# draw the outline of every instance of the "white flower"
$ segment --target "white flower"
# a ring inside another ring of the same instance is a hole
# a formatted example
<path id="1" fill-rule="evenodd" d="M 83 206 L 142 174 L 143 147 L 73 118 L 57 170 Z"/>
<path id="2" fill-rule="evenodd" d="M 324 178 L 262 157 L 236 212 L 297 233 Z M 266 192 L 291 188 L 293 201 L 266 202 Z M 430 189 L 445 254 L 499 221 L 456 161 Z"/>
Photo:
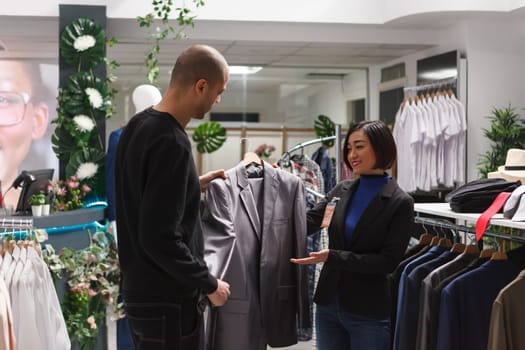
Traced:
<path id="1" fill-rule="evenodd" d="M 95 126 L 95 124 L 91 118 L 85 115 L 76 115 L 73 119 L 76 125 L 76 129 L 82 132 L 88 132 L 92 131 Z"/>
<path id="2" fill-rule="evenodd" d="M 95 38 L 93 36 L 89 35 L 83 35 L 75 39 L 73 46 L 74 46 L 75 50 L 79 52 L 84 51 L 94 46 L 95 46 L 96 42 Z"/>
<path id="3" fill-rule="evenodd" d="M 77 176 L 79 180 L 83 180 L 84 179 L 93 177 L 97 172 L 98 168 L 97 164 L 90 162 L 86 162 L 88 163 L 82 163 L 77 170 L 76 176 Z"/>
<path id="4" fill-rule="evenodd" d="M 93 88 L 87 88 L 86 87 L 85 92 L 88 96 L 91 105 L 95 108 L 99 108 L 102 106 L 103 100 L 102 96 L 99 91 Z"/>

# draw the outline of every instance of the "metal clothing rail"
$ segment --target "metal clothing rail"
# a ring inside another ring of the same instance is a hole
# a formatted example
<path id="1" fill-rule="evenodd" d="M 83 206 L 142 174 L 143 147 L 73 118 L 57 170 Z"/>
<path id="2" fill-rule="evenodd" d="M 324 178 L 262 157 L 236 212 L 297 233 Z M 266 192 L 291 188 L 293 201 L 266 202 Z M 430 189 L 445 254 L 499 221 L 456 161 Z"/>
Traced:
<path id="1" fill-rule="evenodd" d="M 27 218 L 21 219 L 12 217 L 6 218 L 8 217 L 3 217 L 5 218 L 0 218 L 0 229 L 32 229 L 33 227 L 33 219 L 31 218 Z"/>
<path id="2" fill-rule="evenodd" d="M 322 198 L 320 199 L 325 199 L 326 197 L 327 196 L 323 194 L 311 189 L 306 187 L 305 190 L 310 193 L 317 197 Z"/>
<path id="3" fill-rule="evenodd" d="M 33 225 L 33 218 L 26 218 L 22 219 L 9 217 L 10 218 L 4 217 L 0 219 L 0 238 L 4 236 L 12 236 L 18 239 L 25 239 L 27 236 L 31 236 L 34 228 Z"/>
<path id="4" fill-rule="evenodd" d="M 335 135 L 306 141 L 298 144 L 290 148 L 284 152 L 280 159 L 281 160 L 285 160 L 286 157 L 290 157 L 291 154 L 296 151 L 305 147 L 315 144 L 320 143 L 331 140 L 335 140 L 336 158 L 336 164 L 339 166 L 336 166 L 336 183 L 340 182 L 341 176 L 341 166 L 340 168 L 341 160 L 341 124 L 335 124 Z M 316 195 L 315 193 L 312 194 Z"/>
<path id="5" fill-rule="evenodd" d="M 417 216 L 414 219 L 415 223 L 418 223 L 423 225 L 427 225 L 440 228 L 453 230 L 465 232 L 475 234 L 475 228 L 462 225 L 454 224 L 447 221 L 428 218 Z M 516 236 L 512 236 L 507 234 L 498 233 L 490 231 L 485 231 L 483 236 L 487 236 L 491 237 L 520 243 L 525 245 L 525 237 Z"/>
<path id="6" fill-rule="evenodd" d="M 425 84 L 409 87 L 404 87 L 403 89 L 405 93 L 411 91 L 418 91 L 432 89 L 440 88 L 445 86 L 456 85 L 457 83 L 457 78 L 448 78 L 450 79 L 446 79 L 427 84 Z"/>

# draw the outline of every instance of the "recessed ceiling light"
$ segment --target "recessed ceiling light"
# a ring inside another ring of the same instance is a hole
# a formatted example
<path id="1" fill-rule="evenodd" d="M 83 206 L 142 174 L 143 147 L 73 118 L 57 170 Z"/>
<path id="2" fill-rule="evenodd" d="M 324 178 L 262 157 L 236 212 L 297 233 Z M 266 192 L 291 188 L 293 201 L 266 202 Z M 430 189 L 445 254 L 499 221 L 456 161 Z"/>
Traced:
<path id="1" fill-rule="evenodd" d="M 232 75 L 243 75 L 254 74 L 261 70 L 264 67 L 256 66 L 229 66 L 229 73 Z"/>

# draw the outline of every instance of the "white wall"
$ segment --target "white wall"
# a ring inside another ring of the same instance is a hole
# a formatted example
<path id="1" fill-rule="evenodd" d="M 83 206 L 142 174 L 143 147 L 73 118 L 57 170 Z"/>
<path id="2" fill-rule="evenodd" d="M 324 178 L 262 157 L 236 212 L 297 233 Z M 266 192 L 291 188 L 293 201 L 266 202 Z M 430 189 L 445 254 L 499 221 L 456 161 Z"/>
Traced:
<path id="1" fill-rule="evenodd" d="M 523 116 L 525 105 L 525 34 L 523 30 L 523 24 L 518 22 L 504 23 L 488 27 L 484 22 L 471 22 L 468 27 L 469 40 L 467 41 L 468 63 L 468 171 L 469 179 L 477 178 L 478 174 L 476 165 L 481 155 L 491 147 L 481 128 L 489 128 L 490 122 L 487 117 L 494 107 L 503 108 L 510 105 L 515 108 L 517 113 Z"/>
<path id="2" fill-rule="evenodd" d="M 525 78 L 525 30 L 520 19 L 491 22 L 489 27 L 485 21 L 477 20 L 470 20 L 449 30 L 441 39 L 442 44 L 435 48 L 415 54 L 381 65 L 370 67 L 370 119 L 377 119 L 379 112 L 379 98 L 378 85 L 380 81 L 380 69 L 401 62 L 406 62 L 407 86 L 414 86 L 416 82 L 416 60 L 457 49 L 467 57 L 467 121 L 468 125 L 467 138 L 467 181 L 478 178 L 477 164 L 481 155 L 490 148 L 490 144 L 483 134 L 482 128 L 489 127 L 490 121 L 486 118 L 494 107 L 506 107 L 509 103 L 516 108 L 516 112 L 522 115 L 525 104 L 525 90 L 524 86 Z"/>
<path id="3" fill-rule="evenodd" d="M 334 122 L 346 126 L 347 122 L 346 103 L 346 97 L 343 90 L 342 82 L 328 85 L 323 88 L 319 89 L 317 94 L 312 96 L 309 101 L 311 121 L 310 127 L 313 127 L 314 121 L 318 115 L 323 114 L 329 117 Z"/>

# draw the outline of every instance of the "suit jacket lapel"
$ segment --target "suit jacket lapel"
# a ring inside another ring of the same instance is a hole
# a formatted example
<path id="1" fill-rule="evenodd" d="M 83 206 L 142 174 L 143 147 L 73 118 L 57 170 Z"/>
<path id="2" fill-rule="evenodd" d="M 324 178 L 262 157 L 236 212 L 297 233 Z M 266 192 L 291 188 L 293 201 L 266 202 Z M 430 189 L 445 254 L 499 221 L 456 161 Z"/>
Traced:
<path id="1" fill-rule="evenodd" d="M 383 210 L 387 202 L 387 199 L 391 197 L 396 185 L 395 179 L 391 179 L 379 192 L 372 200 L 362 214 L 360 219 L 355 228 L 349 243 L 352 244 L 364 233 L 360 229 L 362 225 L 378 217 Z"/>
<path id="2" fill-rule="evenodd" d="M 272 221 L 274 212 L 275 205 L 275 201 L 277 197 L 277 192 L 280 181 L 277 170 L 276 170 L 264 162 L 264 194 L 263 229 L 263 237 L 265 232 L 267 232 Z"/>
<path id="3" fill-rule="evenodd" d="M 336 232 L 335 238 L 333 234 L 330 238 L 335 240 L 333 247 L 337 247 L 340 248 L 344 247 L 344 240 L 345 224 L 346 216 L 350 199 L 355 191 L 356 190 L 358 181 L 353 181 L 348 183 L 343 186 L 340 198 L 336 206 L 336 209 L 334 213 L 334 217 L 332 219 L 333 231 L 331 232 Z"/>
<path id="4" fill-rule="evenodd" d="M 237 184 L 239 187 L 239 195 L 242 203 L 248 215 L 251 224 L 253 229 L 257 237 L 260 241 L 261 231 L 261 222 L 257 210 L 257 208 L 248 180 L 244 163 L 242 162 L 236 167 Z"/>

